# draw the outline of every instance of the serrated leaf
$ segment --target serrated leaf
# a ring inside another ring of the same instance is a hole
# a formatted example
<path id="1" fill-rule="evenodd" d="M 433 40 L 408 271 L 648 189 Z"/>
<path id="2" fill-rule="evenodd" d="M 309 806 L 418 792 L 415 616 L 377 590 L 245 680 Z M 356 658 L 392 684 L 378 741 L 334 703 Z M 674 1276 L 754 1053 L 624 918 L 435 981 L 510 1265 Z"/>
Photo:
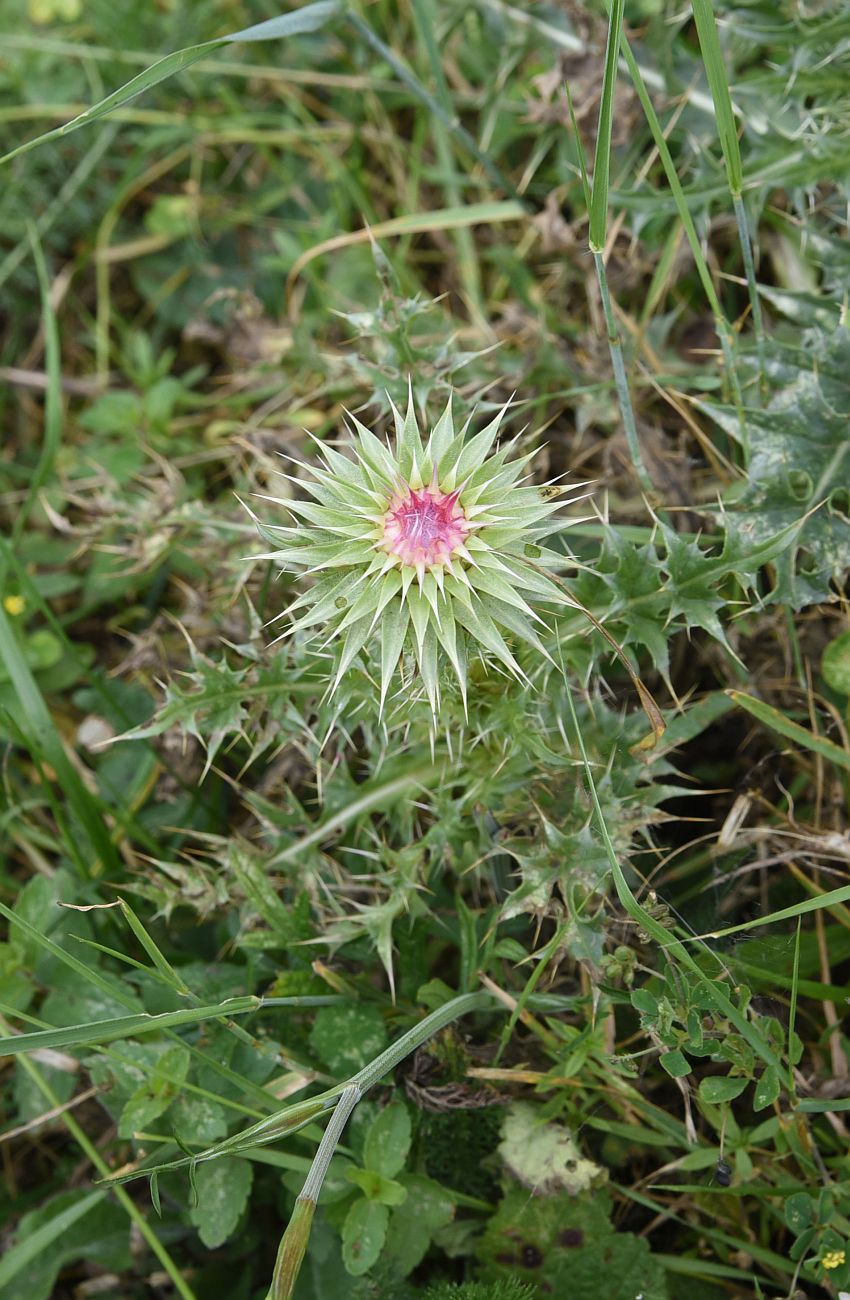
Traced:
<path id="1" fill-rule="evenodd" d="M 652 1255 L 647 1241 L 630 1233 L 615 1231 L 610 1219 L 611 1209 L 610 1197 L 602 1189 L 591 1196 L 574 1197 L 565 1192 L 546 1197 L 530 1196 L 526 1188 L 512 1185 L 475 1246 L 485 1278 L 494 1279 L 528 1276 L 529 1260 L 534 1260 L 532 1277 L 541 1293 L 568 1300 L 632 1300 L 639 1295 L 645 1300 L 668 1300 L 664 1267 Z"/>
<path id="2" fill-rule="evenodd" d="M 197 1203 L 190 1212 L 191 1221 L 198 1230 L 202 1242 L 209 1249 L 216 1249 L 232 1235 L 242 1214 L 249 1196 L 253 1179 L 253 1169 L 250 1161 L 227 1157 L 200 1163 L 195 1170 L 195 1184 Z"/>
<path id="3" fill-rule="evenodd" d="M 735 517 L 741 535 L 754 544 L 766 542 L 790 526 L 799 524 L 799 534 L 774 561 L 776 580 L 772 598 L 798 608 L 830 597 L 830 580 L 841 577 L 850 566 L 850 445 L 846 432 L 847 412 L 850 407 L 850 332 L 841 327 L 830 333 L 817 328 L 808 331 L 791 346 L 771 344 L 767 373 L 772 393 L 765 409 L 746 410 L 743 424 L 735 409 L 707 403 L 702 408 L 747 451 L 747 482 L 729 489 L 723 501 L 727 512 Z"/>

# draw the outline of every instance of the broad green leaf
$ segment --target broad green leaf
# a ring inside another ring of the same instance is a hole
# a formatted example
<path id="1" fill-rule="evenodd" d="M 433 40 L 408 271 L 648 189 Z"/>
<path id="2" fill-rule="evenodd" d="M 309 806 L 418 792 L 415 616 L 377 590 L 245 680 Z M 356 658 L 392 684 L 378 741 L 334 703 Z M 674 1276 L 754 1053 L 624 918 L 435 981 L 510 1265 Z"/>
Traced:
<path id="1" fill-rule="evenodd" d="M 385 1024 L 376 1007 L 355 1004 L 350 1006 L 328 1007 L 318 1011 L 310 1037 L 311 1046 L 325 1066 L 340 1078 L 347 1078 L 381 1052 L 386 1045 L 387 1038 Z"/>
<path id="2" fill-rule="evenodd" d="M 407 1200 L 392 1212 L 386 1239 L 386 1253 L 392 1258 L 395 1269 L 403 1276 L 407 1276 L 419 1263 L 427 1251 L 434 1233 L 440 1228 L 451 1222 L 454 1214 L 454 1203 L 449 1193 L 433 1180 L 423 1175 L 401 1175 L 399 1180 L 407 1191 Z"/>
<path id="3" fill-rule="evenodd" d="M 370 1126 L 364 1141 L 363 1162 L 367 1169 L 376 1171 L 388 1178 L 393 1178 L 404 1166 L 410 1148 L 411 1138 L 411 1125 L 408 1110 L 402 1101 L 397 1100 L 392 1102 L 381 1111 Z"/>
<path id="4" fill-rule="evenodd" d="M 56 1279 L 63 1265 L 81 1259 L 100 1270 L 120 1272 L 131 1267 L 130 1228 L 125 1211 L 101 1191 L 85 1192 L 79 1189 L 62 1193 L 23 1215 L 18 1224 L 14 1242 L 6 1246 L 0 1265 L 0 1284 L 3 1300 L 47 1300 L 54 1295 Z"/>
<path id="5" fill-rule="evenodd" d="M 119 1125 L 119 1137 L 132 1137 L 149 1126 L 151 1122 L 166 1112 L 179 1093 L 188 1073 L 189 1059 L 188 1050 L 179 1046 L 174 1046 L 166 1050 L 161 1056 L 154 1070 L 137 1091 L 129 1099 L 123 1109 Z"/>
<path id="6" fill-rule="evenodd" d="M 681 1050 L 675 1049 L 662 1054 L 659 1059 L 661 1066 L 671 1077 L 676 1078 L 684 1077 L 691 1073 L 692 1067 Z"/>
<path id="7" fill-rule="evenodd" d="M 746 409 L 743 422 L 736 409 L 705 402 L 703 409 L 732 438 L 746 449 L 747 480 L 730 488 L 724 497 L 725 516 L 734 519 L 739 532 L 753 543 L 767 542 L 792 524 L 800 525 L 796 538 L 773 562 L 776 579 L 772 599 L 798 608 L 830 598 L 832 578 L 840 581 L 850 565 L 850 444 L 846 430 L 846 412 L 850 407 L 850 331 L 840 327 L 830 333 L 817 329 L 807 331 L 790 346 L 769 345 L 767 373 L 771 394 L 765 409 Z"/>
<path id="8" fill-rule="evenodd" d="M 250 1161 L 232 1158 L 200 1164 L 196 1171 L 197 1204 L 191 1210 L 191 1220 L 198 1230 L 202 1242 L 209 1249 L 216 1249 L 232 1235 L 243 1212 L 250 1193 L 253 1177 L 253 1169 Z"/>
<path id="9" fill-rule="evenodd" d="M 632 1233 L 615 1231 L 611 1218 L 611 1197 L 602 1189 L 590 1196 L 572 1196 L 565 1192 L 546 1197 L 532 1197 L 524 1187 L 511 1186 L 475 1247 L 484 1276 L 492 1280 L 515 1277 L 532 1277 L 540 1293 L 570 1300 L 632 1300 L 639 1295 L 645 1300 L 667 1300 L 668 1292 L 663 1264 L 652 1257 L 648 1242 Z"/>
<path id="10" fill-rule="evenodd" d="M 169 1113 L 169 1122 L 177 1138 L 188 1143 L 212 1143 L 225 1136 L 228 1128 L 227 1114 L 224 1108 L 211 1099 L 193 1094 L 186 1093 L 179 1096 L 172 1106 Z"/>
<path id="11" fill-rule="evenodd" d="M 699 1096 L 705 1102 L 714 1105 L 722 1104 L 733 1100 L 740 1096 L 748 1085 L 749 1080 L 738 1077 L 708 1077 L 701 1081 L 699 1087 Z"/>
<path id="12" fill-rule="evenodd" d="M 17 1244 L 5 1252 L 0 1263 L 0 1287 L 4 1288 L 23 1269 L 27 1269 L 43 1252 L 55 1250 L 57 1243 L 74 1225 L 104 1199 L 105 1191 L 93 1191 L 80 1198 L 74 1198 L 71 1204 L 43 1223 L 40 1227 L 20 1238 Z"/>
<path id="13" fill-rule="evenodd" d="M 348 1211 L 342 1230 L 343 1258 L 347 1272 L 353 1276 L 362 1276 L 374 1265 L 382 1251 L 386 1237 L 389 1214 L 388 1207 L 378 1202 L 362 1198 L 355 1201 Z"/>
<path id="14" fill-rule="evenodd" d="M 785 1222 L 789 1229 L 797 1235 L 813 1223 L 815 1215 L 815 1207 L 811 1196 L 803 1191 L 788 1196 L 785 1202 L 784 1209 Z"/>
<path id="15" fill-rule="evenodd" d="M 756 1084 L 754 1092 L 753 1107 L 754 1111 L 761 1111 L 774 1103 L 779 1098 L 781 1083 L 779 1074 L 775 1067 L 766 1067 Z"/>

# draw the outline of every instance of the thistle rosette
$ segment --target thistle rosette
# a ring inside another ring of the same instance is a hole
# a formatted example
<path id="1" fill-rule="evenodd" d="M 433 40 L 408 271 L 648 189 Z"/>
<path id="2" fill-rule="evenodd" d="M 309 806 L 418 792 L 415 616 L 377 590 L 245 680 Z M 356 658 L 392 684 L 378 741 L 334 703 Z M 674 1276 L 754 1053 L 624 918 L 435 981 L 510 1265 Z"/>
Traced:
<path id="1" fill-rule="evenodd" d="M 515 442 L 493 450 L 507 405 L 478 433 L 467 439 L 468 422 L 456 432 L 450 400 L 426 441 L 422 440 L 411 395 L 404 418 L 393 405 L 396 439 L 391 449 L 352 415 L 351 456 L 320 443 L 323 464 L 309 467 L 310 478 L 292 480 L 306 490 L 310 499 L 265 498 L 285 507 L 296 518 L 293 526 L 262 526 L 262 532 L 280 548 L 260 557 L 312 578 L 312 585 L 283 612 L 294 620 L 286 634 L 308 631 L 339 650 L 331 685 L 332 694 L 360 652 L 373 647 L 380 667 L 380 712 L 400 661 L 415 665 L 434 713 L 439 706 L 440 660 L 450 665 L 466 702 L 469 654 L 480 653 L 523 682 L 528 680 L 509 643 L 524 642 L 549 659 L 537 631 L 547 626 L 528 600 L 564 603 L 564 594 L 544 570 L 564 564 L 564 557 L 543 547 L 543 539 L 563 526 L 551 517 L 561 506 L 562 489 L 533 486 L 523 474 L 534 452 L 511 458 Z"/>

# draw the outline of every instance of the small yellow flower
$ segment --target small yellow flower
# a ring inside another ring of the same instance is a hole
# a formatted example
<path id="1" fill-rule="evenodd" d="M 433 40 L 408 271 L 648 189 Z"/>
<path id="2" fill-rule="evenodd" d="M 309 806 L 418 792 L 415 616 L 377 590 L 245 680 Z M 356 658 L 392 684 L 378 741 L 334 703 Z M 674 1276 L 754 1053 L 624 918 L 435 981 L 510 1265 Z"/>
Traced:
<path id="1" fill-rule="evenodd" d="M 820 1262 L 823 1268 L 827 1270 L 832 1270 L 841 1267 L 845 1262 L 846 1257 L 845 1250 L 835 1250 L 827 1251 L 822 1257 Z"/>
<path id="2" fill-rule="evenodd" d="M 23 597 L 19 595 L 8 595 L 3 600 L 3 606 L 6 612 L 11 616 L 16 617 L 23 613 L 25 606 L 25 601 Z"/>

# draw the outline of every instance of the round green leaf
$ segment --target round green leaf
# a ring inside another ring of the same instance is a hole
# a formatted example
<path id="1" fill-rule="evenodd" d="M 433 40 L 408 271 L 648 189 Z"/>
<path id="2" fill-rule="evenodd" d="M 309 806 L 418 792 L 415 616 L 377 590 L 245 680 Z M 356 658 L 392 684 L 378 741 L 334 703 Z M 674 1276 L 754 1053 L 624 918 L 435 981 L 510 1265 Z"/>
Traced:
<path id="1" fill-rule="evenodd" d="M 812 1224 L 814 1215 L 814 1206 L 811 1196 L 804 1192 L 791 1194 L 786 1200 L 784 1210 L 786 1226 L 797 1235 Z"/>

